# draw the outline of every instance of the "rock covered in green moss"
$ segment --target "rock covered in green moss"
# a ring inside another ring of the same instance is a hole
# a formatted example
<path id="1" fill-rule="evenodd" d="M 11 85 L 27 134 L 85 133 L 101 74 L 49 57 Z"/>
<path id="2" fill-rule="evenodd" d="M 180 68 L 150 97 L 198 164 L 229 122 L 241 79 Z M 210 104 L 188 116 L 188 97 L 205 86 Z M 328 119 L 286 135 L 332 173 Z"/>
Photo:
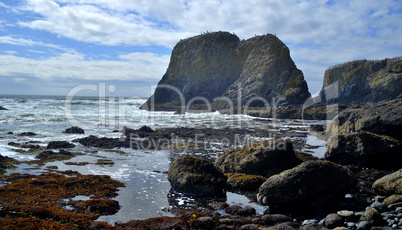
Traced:
<path id="1" fill-rule="evenodd" d="M 191 194 L 202 197 L 211 196 L 222 197 L 226 195 L 226 178 L 219 170 L 215 168 L 213 164 L 207 160 L 197 158 L 189 155 L 185 155 L 178 158 L 171 164 L 169 168 L 168 179 L 170 183 L 173 191 Z"/>
<path id="2" fill-rule="evenodd" d="M 262 176 L 258 175 L 251 175 L 240 173 L 236 173 L 232 174 L 227 174 L 228 178 L 227 183 L 229 188 L 233 190 L 250 191 L 256 191 L 266 180 L 266 178 Z"/>
<path id="3" fill-rule="evenodd" d="M 376 181 L 375 182 L 372 187 L 377 194 L 386 195 L 398 194 L 402 195 L 402 169 L 400 169 L 400 170 L 393 173 L 385 176 L 381 178 Z"/>
<path id="4" fill-rule="evenodd" d="M 302 104 L 310 95 L 302 73 L 295 65 L 290 56 L 288 47 L 275 36 L 270 34 L 255 37 L 241 41 L 237 36 L 227 32 L 215 32 L 200 35 L 182 40 L 176 44 L 172 52 L 169 67 L 156 88 L 155 92 L 141 108 L 148 110 L 178 110 L 183 105 L 182 101 L 187 104 L 197 97 L 204 97 L 207 101 L 200 100 L 192 102 L 196 104 L 212 104 L 214 99 L 224 96 L 236 105 L 239 101 L 243 106 L 249 103 L 250 106 L 257 107 L 265 106 L 261 98 L 271 103 L 273 99 L 281 99 L 281 104 Z M 213 104 L 213 109 L 229 107 L 227 100 L 221 100 Z M 205 109 L 205 106 L 199 107 Z"/>
<path id="5" fill-rule="evenodd" d="M 284 140 L 276 139 L 274 140 L 256 143 L 244 147 L 240 147 L 236 149 L 230 149 L 223 153 L 215 161 L 215 166 L 225 173 L 241 173 L 253 175 L 260 175 L 267 178 L 273 175 L 295 166 L 302 162 L 295 155 L 292 143 Z"/>
<path id="6" fill-rule="evenodd" d="M 268 178 L 267 180 L 260 188 L 257 196 L 258 202 L 269 206 L 271 211 L 281 211 L 292 212 L 300 210 L 307 212 L 334 201 L 345 196 L 355 185 L 356 181 L 351 171 L 346 168 L 328 161 L 317 160 L 304 162 L 299 166 Z"/>
<path id="7" fill-rule="evenodd" d="M 361 105 L 370 102 L 377 102 L 395 99 L 401 95 L 402 81 L 402 57 L 397 57 L 397 58 L 378 60 L 357 60 L 334 66 L 326 70 L 324 77 L 323 88 L 320 94 L 322 101 L 338 102 L 344 104 L 356 104 Z M 331 85 L 338 82 L 338 88 L 331 89 Z"/>

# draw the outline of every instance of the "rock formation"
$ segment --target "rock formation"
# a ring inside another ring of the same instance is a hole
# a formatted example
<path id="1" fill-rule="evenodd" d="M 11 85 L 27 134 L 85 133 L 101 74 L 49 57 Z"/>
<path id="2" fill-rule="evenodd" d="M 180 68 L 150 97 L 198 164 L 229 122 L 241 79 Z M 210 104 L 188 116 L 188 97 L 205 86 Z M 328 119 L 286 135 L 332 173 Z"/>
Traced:
<path id="1" fill-rule="evenodd" d="M 286 212 L 301 211 L 305 212 L 322 206 L 340 198 L 344 197 L 347 192 L 355 186 L 355 178 L 348 169 L 336 164 L 326 161 L 306 161 L 299 166 L 271 177 L 259 188 L 259 192 L 257 196 L 259 202 L 265 205 L 269 205 L 271 211 Z"/>
<path id="2" fill-rule="evenodd" d="M 335 102 L 349 105 L 354 104 L 361 105 L 370 102 L 377 102 L 395 99 L 402 95 L 401 89 L 402 87 L 402 57 L 398 57 L 396 58 L 372 61 L 374 60 L 363 60 L 353 61 L 338 65 L 327 69 L 324 76 L 323 87 L 320 93 L 321 99 L 322 101 Z M 337 89 L 332 84 L 337 83 Z"/>
<path id="3" fill-rule="evenodd" d="M 196 158 L 189 155 L 178 157 L 169 167 L 168 179 L 174 191 L 179 192 L 191 194 L 202 197 L 211 196 L 222 197 L 226 195 L 226 177 L 218 170 L 214 167 L 212 163 L 207 160 Z"/>
<path id="4" fill-rule="evenodd" d="M 302 162 L 295 155 L 292 143 L 282 140 L 273 140 L 263 143 L 254 143 L 248 146 L 228 150 L 219 156 L 215 161 L 215 166 L 223 172 L 226 173 L 241 173 L 255 175 L 260 175 L 268 178 L 273 175 L 281 172 L 287 169 L 289 169 L 297 165 Z"/>
<path id="5" fill-rule="evenodd" d="M 400 131 L 402 128 L 402 99 L 394 100 L 378 104 L 365 108 L 353 108 L 347 109 L 340 113 L 329 125 L 326 131 L 329 138 L 326 144 L 327 148 L 325 155 L 326 159 L 342 164 L 350 164 L 368 167 L 394 169 L 399 169 L 402 158 L 402 135 Z"/>
<path id="6" fill-rule="evenodd" d="M 290 57 L 289 50 L 276 36 L 270 34 L 254 37 L 247 40 L 240 41 L 237 36 L 227 32 L 215 32 L 200 35 L 182 40 L 176 44 L 172 52 L 169 67 L 156 88 L 155 92 L 141 108 L 148 110 L 176 110 L 185 105 L 213 104 L 213 109 L 226 108 L 231 107 L 228 100 L 234 105 L 261 107 L 266 105 L 265 101 L 272 103 L 272 99 L 280 100 L 280 104 L 298 105 L 303 103 L 310 95 L 302 73 L 295 65 Z M 214 99 L 220 99 L 214 103 Z"/>

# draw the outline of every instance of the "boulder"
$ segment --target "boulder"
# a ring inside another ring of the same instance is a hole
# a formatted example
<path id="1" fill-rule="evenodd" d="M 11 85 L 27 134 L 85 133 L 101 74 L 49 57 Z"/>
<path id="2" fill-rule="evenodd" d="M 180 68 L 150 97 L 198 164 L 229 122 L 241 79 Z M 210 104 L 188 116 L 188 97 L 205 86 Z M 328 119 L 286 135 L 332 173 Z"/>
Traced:
<path id="1" fill-rule="evenodd" d="M 52 141 L 48 143 L 47 148 L 47 149 L 51 149 L 68 148 L 74 148 L 75 146 L 75 145 L 70 143 L 66 141 Z"/>
<path id="2" fill-rule="evenodd" d="M 277 174 L 287 169 L 289 169 L 301 163 L 301 160 L 297 158 L 294 152 L 292 143 L 288 141 L 276 139 L 274 140 L 256 143 L 243 147 L 228 150 L 219 156 L 215 161 L 215 166 L 225 173 L 240 173 L 263 176 L 267 178 L 275 174 Z"/>
<path id="3" fill-rule="evenodd" d="M 189 155 L 178 157 L 169 167 L 168 179 L 170 183 L 173 191 L 191 194 L 202 197 L 211 196 L 222 197 L 226 195 L 226 177 L 219 170 L 215 168 L 213 164 L 207 160 L 196 158 Z"/>
<path id="4" fill-rule="evenodd" d="M 400 169 L 400 170 L 393 173 L 385 176 L 375 181 L 372 187 L 377 194 L 389 196 L 395 194 L 397 194 L 402 195 L 402 169 Z"/>
<path id="5" fill-rule="evenodd" d="M 327 140 L 326 144 L 327 148 L 324 157 L 326 159 L 344 165 L 355 165 L 364 167 L 386 169 L 397 169 L 401 166 L 402 158 L 402 146 L 401 142 L 391 137 L 379 135 L 374 133 L 364 131 L 360 131 L 349 134 L 341 135 L 334 135 Z"/>
<path id="6" fill-rule="evenodd" d="M 333 201 L 344 197 L 355 185 L 356 181 L 350 170 L 346 168 L 328 161 L 318 160 L 316 161 L 307 161 L 294 168 L 268 178 L 266 182 L 260 187 L 257 197 L 259 203 L 269 206 L 271 211 L 287 212 L 300 211 L 307 212 L 329 203 Z"/>
<path id="7" fill-rule="evenodd" d="M 73 126 L 69 128 L 68 128 L 62 132 L 65 133 L 79 134 L 83 134 L 86 132 L 83 129 L 77 126 Z"/>
<path id="8" fill-rule="evenodd" d="M 8 110 L 8 109 L 1 106 L 0 105 L 0 110 Z"/>
<path id="9" fill-rule="evenodd" d="M 325 226 L 326 226 L 331 229 L 342 226 L 344 223 L 344 222 L 343 218 L 338 215 L 339 214 L 333 213 L 327 215 L 324 222 Z"/>
<path id="10" fill-rule="evenodd" d="M 333 102 L 350 105 L 351 104 L 363 105 L 368 102 L 377 102 L 394 99 L 401 95 L 402 81 L 402 57 L 397 57 L 397 58 L 378 60 L 361 60 L 353 61 L 331 67 L 325 71 L 323 83 L 323 87 L 320 93 L 321 100 L 324 101 Z M 336 83 L 336 87 L 332 85 Z"/>

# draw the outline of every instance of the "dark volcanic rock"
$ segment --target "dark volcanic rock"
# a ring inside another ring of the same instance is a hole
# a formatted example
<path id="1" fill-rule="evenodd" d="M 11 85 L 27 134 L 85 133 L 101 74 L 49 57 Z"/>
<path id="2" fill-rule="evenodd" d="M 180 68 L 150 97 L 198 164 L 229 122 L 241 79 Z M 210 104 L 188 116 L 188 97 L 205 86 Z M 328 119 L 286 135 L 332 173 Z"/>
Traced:
<path id="1" fill-rule="evenodd" d="M 386 136 L 382 136 L 372 133 L 363 131 L 359 131 L 348 135 L 333 135 L 326 143 L 327 147 L 324 158 L 337 163 L 345 165 L 355 165 L 364 167 L 386 169 L 396 169 L 400 168 L 402 160 L 402 144 L 397 140 Z"/>
<path id="2" fill-rule="evenodd" d="M 209 109 L 205 104 L 213 103 L 214 99 L 224 96 L 236 106 L 238 102 L 242 105 L 257 107 L 266 106 L 264 100 L 272 104 L 272 99 L 281 99 L 281 104 L 302 104 L 310 95 L 302 73 L 295 65 L 290 57 L 289 50 L 276 36 L 268 34 L 254 37 L 241 42 L 237 36 L 226 32 L 215 32 L 200 35 L 182 40 L 173 49 L 168 69 L 159 83 L 155 92 L 141 108 L 148 110 L 167 110 L 185 112 L 182 106 L 193 104 L 190 109 Z M 213 109 L 230 107 L 227 100 L 216 101 Z"/>
<path id="3" fill-rule="evenodd" d="M 215 161 L 215 166 L 225 173 L 240 173 L 260 175 L 267 178 L 273 175 L 295 166 L 302 162 L 295 155 L 292 143 L 282 140 L 277 139 L 260 143 L 256 143 L 248 146 L 228 150 L 219 156 Z"/>
<path id="4" fill-rule="evenodd" d="M 192 194 L 198 196 L 215 196 L 220 197 L 225 196 L 226 192 L 226 177 L 218 170 L 214 167 L 212 163 L 206 160 L 201 159 L 186 155 L 178 158 L 173 162 L 169 168 L 168 179 L 174 191 Z"/>
<path id="5" fill-rule="evenodd" d="M 395 99 L 401 95 L 402 81 L 402 57 L 398 57 L 396 58 L 372 61 L 368 60 L 361 60 L 348 62 L 340 65 L 334 66 L 326 70 L 324 77 L 323 88 L 320 94 L 322 101 L 336 102 L 344 104 L 357 104 L 362 105 L 368 102 L 377 102 Z M 331 92 L 332 83 L 338 83 L 337 89 Z M 338 95 L 329 95 L 334 93 Z"/>
<path id="6" fill-rule="evenodd" d="M 385 176 L 381 178 L 376 181 L 375 182 L 372 187 L 377 194 L 386 195 L 398 194 L 402 195 L 402 169 L 400 169 L 400 170 L 391 174 Z"/>
<path id="7" fill-rule="evenodd" d="M 1 106 L 0 106 L 0 110 L 9 110 L 5 108 Z"/>
<path id="8" fill-rule="evenodd" d="M 67 129 L 62 132 L 64 133 L 68 133 L 79 134 L 83 134 L 86 132 L 81 128 L 76 126 L 72 126 L 72 127 Z"/>
<path id="9" fill-rule="evenodd" d="M 301 211 L 305 213 L 333 201 L 344 197 L 346 193 L 354 187 L 356 182 L 354 177 L 349 170 L 339 165 L 326 161 L 308 161 L 303 163 L 299 166 L 281 173 L 281 174 L 270 177 L 260 188 L 257 196 L 258 202 L 269 206 L 270 210 L 284 212 Z"/>
<path id="10" fill-rule="evenodd" d="M 75 145 L 66 141 L 52 141 L 48 143 L 47 148 L 47 149 L 51 149 L 68 148 L 74 148 L 75 146 Z"/>

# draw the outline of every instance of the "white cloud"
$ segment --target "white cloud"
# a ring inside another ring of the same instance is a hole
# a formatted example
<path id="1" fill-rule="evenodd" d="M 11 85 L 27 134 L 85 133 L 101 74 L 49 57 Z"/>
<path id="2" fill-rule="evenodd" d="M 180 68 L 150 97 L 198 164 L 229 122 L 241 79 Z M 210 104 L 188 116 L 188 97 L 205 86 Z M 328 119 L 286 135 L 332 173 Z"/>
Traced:
<path id="1" fill-rule="evenodd" d="M 158 55 L 150 53 L 133 53 L 121 56 L 121 60 L 114 61 L 98 60 L 85 60 L 85 56 L 81 54 L 64 53 L 57 56 L 39 60 L 32 59 L 10 55 L 0 55 L 1 64 L 0 65 L 0 76 L 27 76 L 50 80 L 72 79 L 83 80 L 97 80 L 102 81 L 111 80 L 134 81 L 147 81 L 151 80 L 155 81 L 159 80 L 166 70 L 169 59 L 169 55 Z"/>
<path id="2" fill-rule="evenodd" d="M 64 47 L 53 44 L 48 43 L 44 43 L 40 41 L 34 41 L 29 39 L 19 38 L 14 38 L 10 36 L 0 36 L 0 43 L 21 46 L 35 47 L 36 46 L 46 47 L 50 48 L 64 51 L 73 53 L 76 51 L 73 49 Z"/>
<path id="3" fill-rule="evenodd" d="M 372 1 L 363 0 L 341 1 L 313 0 L 309 1 L 291 0 L 268 0 L 264 1 L 256 0 L 245 1 L 241 0 L 204 0 L 196 1 L 174 0 L 169 1 L 163 0 L 82 0 L 78 1 L 58 0 L 28 0 L 19 10 L 30 13 L 34 13 L 36 17 L 26 18 L 18 23 L 21 27 L 37 30 L 43 30 L 78 41 L 110 46 L 124 45 L 141 46 L 157 45 L 171 48 L 181 39 L 198 34 L 203 31 L 215 31 L 220 30 L 234 32 L 241 38 L 246 39 L 257 34 L 274 33 L 290 47 L 292 56 L 304 74 L 312 91 L 316 91 L 319 86 L 316 82 L 323 77 L 323 69 L 335 64 L 357 59 L 379 59 L 388 57 L 399 56 L 402 50 L 402 8 L 399 1 L 392 0 Z M 102 68 L 103 64 L 123 68 L 121 77 L 125 79 L 132 76 L 160 79 L 165 69 L 161 70 L 160 56 L 153 54 L 140 54 L 120 55 L 121 61 L 112 62 L 104 61 L 89 62 L 78 58 L 78 54 L 67 58 L 73 63 L 68 63 L 62 68 L 47 68 L 51 76 L 63 69 L 61 76 L 68 75 L 94 75 L 83 65 L 88 65 L 98 70 L 103 69 L 107 74 L 99 73 L 100 79 L 112 73 L 106 68 Z M 0 40 L 29 45 L 31 41 L 3 36 Z M 61 56 L 53 59 L 47 59 L 40 63 L 54 64 L 66 58 Z M 168 58 L 164 56 L 163 61 L 166 69 Z M 135 62 L 136 66 L 125 66 L 130 62 Z M 69 74 L 66 68 L 72 68 Z"/>

